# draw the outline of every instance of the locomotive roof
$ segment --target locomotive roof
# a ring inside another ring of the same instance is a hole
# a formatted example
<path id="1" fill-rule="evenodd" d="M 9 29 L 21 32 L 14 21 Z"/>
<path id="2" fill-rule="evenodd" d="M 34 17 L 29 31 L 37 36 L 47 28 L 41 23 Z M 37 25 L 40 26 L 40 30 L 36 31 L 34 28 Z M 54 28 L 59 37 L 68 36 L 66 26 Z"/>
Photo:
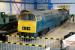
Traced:
<path id="1" fill-rule="evenodd" d="M 36 16 L 42 16 L 50 14 L 54 14 L 52 15 L 57 14 L 61 13 L 59 11 L 63 10 L 64 9 L 56 9 L 52 10 L 43 10 L 41 11 L 39 10 L 27 11 L 22 12 L 25 13 L 34 14 Z"/>
<path id="2" fill-rule="evenodd" d="M 47 14 L 51 14 L 58 13 L 58 10 L 47 10 L 43 11 L 32 11 L 32 15 L 33 14 L 37 16 L 41 16 Z"/>

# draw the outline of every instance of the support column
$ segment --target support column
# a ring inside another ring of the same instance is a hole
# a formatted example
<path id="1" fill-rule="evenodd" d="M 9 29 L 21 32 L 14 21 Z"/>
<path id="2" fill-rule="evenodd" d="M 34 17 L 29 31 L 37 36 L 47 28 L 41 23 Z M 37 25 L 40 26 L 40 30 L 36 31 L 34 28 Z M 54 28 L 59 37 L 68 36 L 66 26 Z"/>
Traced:
<path id="1" fill-rule="evenodd" d="M 48 0 L 48 8 L 49 10 L 53 8 L 53 3 L 52 5 L 51 0 Z"/>
<path id="2" fill-rule="evenodd" d="M 10 15 L 12 15 L 12 0 L 10 0 Z"/>
<path id="3" fill-rule="evenodd" d="M 34 0 L 34 8 L 36 11 L 37 7 L 37 0 Z"/>

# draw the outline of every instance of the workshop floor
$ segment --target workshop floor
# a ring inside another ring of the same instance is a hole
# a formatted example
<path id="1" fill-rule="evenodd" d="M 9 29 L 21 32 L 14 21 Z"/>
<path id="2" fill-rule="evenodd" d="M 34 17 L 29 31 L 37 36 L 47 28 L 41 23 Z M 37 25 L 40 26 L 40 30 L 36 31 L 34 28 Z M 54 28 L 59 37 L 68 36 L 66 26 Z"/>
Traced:
<path id="1" fill-rule="evenodd" d="M 56 48 L 60 48 L 60 40 L 55 40 L 58 39 L 63 39 L 64 37 L 64 35 L 66 35 L 70 32 L 75 32 L 75 23 L 72 21 L 68 21 L 61 26 L 54 29 L 53 28 L 53 32 L 52 30 L 47 33 L 46 36 L 43 36 L 43 38 L 35 40 L 30 41 L 26 41 L 22 39 L 24 38 L 20 39 L 19 37 L 12 36 L 8 37 L 8 41 L 11 42 L 21 42 L 27 44 L 36 44 L 44 46 L 46 45 L 47 47 Z M 45 39 L 45 37 L 49 38 L 54 38 L 52 39 Z M 29 48 L 29 49 L 26 50 L 33 50 L 35 48 L 32 49 Z M 16 35 L 16 33 L 12 34 L 15 35 Z M 37 48 L 36 50 L 38 50 Z M 13 48 L 14 48 L 14 47 L 13 46 Z M 26 48 L 26 47 L 25 46 L 25 48 Z M 16 48 L 16 50 L 17 50 L 17 49 Z M 39 50 L 40 50 L 40 49 L 39 48 Z"/>

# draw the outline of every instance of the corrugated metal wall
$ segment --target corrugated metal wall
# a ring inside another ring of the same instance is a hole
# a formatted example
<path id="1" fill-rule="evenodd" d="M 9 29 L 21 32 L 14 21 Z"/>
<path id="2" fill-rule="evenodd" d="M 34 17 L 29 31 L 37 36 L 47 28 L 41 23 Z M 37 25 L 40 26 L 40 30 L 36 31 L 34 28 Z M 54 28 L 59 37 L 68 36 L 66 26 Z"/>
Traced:
<path id="1" fill-rule="evenodd" d="M 75 0 L 62 0 L 54 1 L 56 0 L 51 0 L 51 3 L 71 3 L 69 4 L 65 4 L 70 6 L 69 10 L 70 8 L 70 13 L 73 14 L 75 14 L 75 9 L 74 11 L 75 7 Z M 53 8 L 55 9 L 58 5 L 65 5 L 63 4 L 53 4 Z"/>
<path id="2" fill-rule="evenodd" d="M 19 12 L 20 11 L 24 9 L 29 10 L 34 10 L 34 5 L 36 4 L 23 4 L 13 3 L 12 6 L 12 14 L 16 14 L 14 13 L 18 14 Z M 3 11 L 10 14 L 10 3 L 1 3 L 0 1 L 0 4 L 3 4 L 5 6 L 2 6 L 0 8 L 1 9 L 0 11 Z M 48 9 L 48 4 L 37 4 L 37 9 Z M 23 2 L 30 3 L 34 3 L 36 1 L 34 0 L 12 0 L 12 1 Z M 48 0 L 37 0 L 37 3 L 44 3 L 48 2 Z M 11 0 L 4 0 L 6 1 L 10 1 Z M 6 9 L 3 9 L 2 8 L 2 7 L 4 8 Z M 9 9 L 8 10 L 8 8 L 9 8 Z M 6 12 L 6 10 L 7 10 L 7 11 Z M 2 1 L 3 1 L 3 0 L 2 0 Z"/>
<path id="3" fill-rule="evenodd" d="M 9 8 L 10 10 L 9 5 L 8 3 L 0 3 L 0 13 L 1 11 L 4 12 L 9 13 Z"/>
<path id="4" fill-rule="evenodd" d="M 75 4 L 65 4 L 71 6 L 69 7 L 70 13 L 71 14 L 75 14 L 75 6 L 74 8 Z M 63 4 L 53 4 L 53 9 L 56 9 L 58 5 L 65 5 Z"/>
<path id="5" fill-rule="evenodd" d="M 6 12 L 6 14 L 10 14 L 10 3 L 0 2 L 0 12 Z M 12 14 L 17 14 L 20 11 L 18 9 L 21 9 L 21 4 L 12 3 L 11 5 L 12 10 L 11 10 L 12 11 Z M 10 0 L 2 0 L 2 1 L 10 1 Z M 20 0 L 18 0 L 20 2 Z M 0 0 L 1 1 L 1 0 Z M 13 1 L 13 0 L 12 0 Z M 16 1 L 16 0 L 15 1 Z"/>
<path id="6" fill-rule="evenodd" d="M 18 4 L 18 3 L 16 4 L 16 3 L 14 3 L 12 4 L 12 14 L 18 14 L 19 12 L 20 11 L 24 9 L 27 9 L 27 10 L 34 10 L 34 4 Z M 0 11 L 3 11 L 10 14 L 10 3 L 2 3 L 0 2 Z M 58 0 L 59 1 L 51 0 L 51 3 L 75 3 L 75 1 L 74 0 Z M 48 4 L 37 4 L 37 9 L 48 9 Z M 75 6 L 75 4 L 67 4 L 70 5 L 70 11 L 71 13 L 75 13 L 75 10 L 74 10 L 75 7 L 74 6 Z M 35 0 L 16 0 L 17 2 L 28 2 L 28 3 L 34 3 Z M 48 3 L 48 1 L 50 1 L 50 0 L 37 0 L 38 3 Z M 57 7 L 57 5 L 60 5 L 60 4 L 53 4 L 53 8 L 56 8 Z M 10 0 L 2 0 L 2 1 L 10 1 Z M 11 0 L 14 1 L 14 0 Z M 0 0 L 1 1 L 1 0 Z"/>
<path id="7" fill-rule="evenodd" d="M 36 0 L 37 3 L 43 3 L 41 4 L 37 4 L 37 9 L 48 9 L 48 4 L 42 4 L 44 3 L 48 3 L 48 0 Z M 25 4 L 25 8 L 30 10 L 34 10 L 34 4 Z M 30 3 L 34 3 L 36 1 L 34 0 L 23 0 L 23 2 Z M 50 1 L 49 0 L 49 2 L 50 2 Z M 30 7 L 29 8 L 29 6 L 30 6 Z"/>

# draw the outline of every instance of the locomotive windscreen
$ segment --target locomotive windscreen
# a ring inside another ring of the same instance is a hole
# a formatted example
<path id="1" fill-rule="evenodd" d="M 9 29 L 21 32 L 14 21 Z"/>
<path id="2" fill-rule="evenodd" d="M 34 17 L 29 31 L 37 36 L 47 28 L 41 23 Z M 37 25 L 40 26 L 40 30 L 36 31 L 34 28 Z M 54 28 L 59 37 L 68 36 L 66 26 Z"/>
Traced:
<path id="1" fill-rule="evenodd" d="M 35 15 L 31 14 L 21 14 L 20 17 L 20 19 L 25 20 L 35 20 Z"/>

